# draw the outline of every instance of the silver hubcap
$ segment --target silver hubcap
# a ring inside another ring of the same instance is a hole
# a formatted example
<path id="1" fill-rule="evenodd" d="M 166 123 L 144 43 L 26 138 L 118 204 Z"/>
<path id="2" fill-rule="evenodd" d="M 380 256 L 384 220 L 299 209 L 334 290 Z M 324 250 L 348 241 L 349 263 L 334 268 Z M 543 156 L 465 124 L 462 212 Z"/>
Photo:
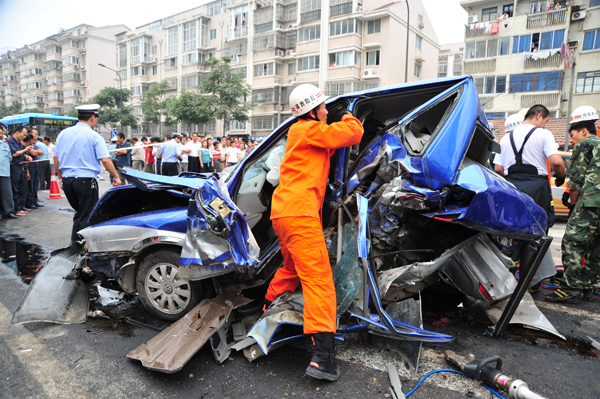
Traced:
<path id="1" fill-rule="evenodd" d="M 181 312 L 189 305 L 191 298 L 191 288 L 188 282 L 178 279 L 178 268 L 168 263 L 155 264 L 146 276 L 145 287 L 146 293 L 152 304 L 163 313 L 172 314 L 176 314 Z"/>

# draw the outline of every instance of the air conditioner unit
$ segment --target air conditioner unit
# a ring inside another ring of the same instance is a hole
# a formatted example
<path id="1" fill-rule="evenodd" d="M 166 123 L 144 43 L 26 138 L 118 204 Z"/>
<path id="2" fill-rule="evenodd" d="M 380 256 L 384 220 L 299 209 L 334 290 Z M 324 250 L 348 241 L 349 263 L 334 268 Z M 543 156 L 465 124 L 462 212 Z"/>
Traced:
<path id="1" fill-rule="evenodd" d="M 571 16 L 571 21 L 576 21 L 585 19 L 586 15 L 586 11 L 576 11 L 578 12 L 574 12 Z"/>
<path id="2" fill-rule="evenodd" d="M 79 65 L 75 64 L 73 65 L 74 69 L 79 69 Z"/>
<path id="3" fill-rule="evenodd" d="M 565 92 L 562 92 L 561 95 L 561 100 L 563 101 L 567 101 L 569 96 L 569 93 Z"/>
<path id="4" fill-rule="evenodd" d="M 296 54 L 295 51 L 291 50 L 286 50 L 286 56 L 294 56 Z"/>
<path id="5" fill-rule="evenodd" d="M 425 26 L 424 22 L 419 22 L 419 28 L 423 29 Z"/>
<path id="6" fill-rule="evenodd" d="M 294 78 L 290 78 L 289 80 L 289 84 L 294 84 L 296 83 L 296 79 Z"/>
<path id="7" fill-rule="evenodd" d="M 280 49 L 279 48 L 276 52 L 276 56 L 280 57 L 284 57 L 285 55 L 285 51 Z"/>
<path id="8" fill-rule="evenodd" d="M 469 15 L 468 18 L 468 23 L 477 23 L 478 21 L 478 15 L 474 14 L 476 15 Z"/>
<path id="9" fill-rule="evenodd" d="M 47 77 L 45 76 L 43 76 L 43 80 L 47 80 Z"/>
<path id="10" fill-rule="evenodd" d="M 85 65 L 82 65 L 81 68 L 83 70 L 87 69 L 86 68 Z"/>
<path id="11" fill-rule="evenodd" d="M 86 53 L 86 49 L 84 48 L 82 49 L 80 49 L 80 54 L 85 54 Z"/>
<path id="12" fill-rule="evenodd" d="M 578 46 L 578 41 L 568 41 L 567 44 L 567 46 L 571 49 L 577 48 Z"/>
<path id="13" fill-rule="evenodd" d="M 81 86 L 85 86 L 86 84 L 86 82 L 84 81 L 79 82 L 81 83 Z"/>
<path id="14" fill-rule="evenodd" d="M 147 58 L 147 62 L 151 62 L 155 61 L 155 57 L 154 56 L 150 56 L 148 57 Z"/>
<path id="15" fill-rule="evenodd" d="M 364 69 L 363 76 L 365 77 L 369 77 L 374 76 L 374 71 L 371 69 L 366 69 L 365 71 Z"/>

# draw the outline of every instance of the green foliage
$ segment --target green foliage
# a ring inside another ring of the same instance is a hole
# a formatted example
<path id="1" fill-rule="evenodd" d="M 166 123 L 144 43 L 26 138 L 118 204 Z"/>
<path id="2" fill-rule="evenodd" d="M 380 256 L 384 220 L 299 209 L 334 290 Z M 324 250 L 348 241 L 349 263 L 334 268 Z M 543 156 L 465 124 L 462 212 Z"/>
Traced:
<path id="1" fill-rule="evenodd" d="M 8 107 L 4 104 L 0 104 L 0 119 L 5 117 L 22 113 L 21 111 L 22 109 L 22 104 L 19 102 L 15 102 L 9 107 Z"/>
<path id="2" fill-rule="evenodd" d="M 251 91 L 248 85 L 244 81 L 243 75 L 234 72 L 230 64 L 231 58 L 225 57 L 219 60 L 213 57 L 209 61 L 211 69 L 199 85 L 200 92 L 205 94 L 206 108 L 207 112 L 211 119 L 233 120 L 244 121 L 250 120 L 248 114 L 252 107 L 252 103 L 246 100 L 251 97 Z"/>
<path id="3" fill-rule="evenodd" d="M 206 97 L 190 91 L 183 91 L 178 98 L 170 98 L 171 102 L 168 105 L 170 114 L 180 123 L 187 125 L 206 123 L 213 119 L 209 112 Z"/>
<path id="4" fill-rule="evenodd" d="M 162 82 L 157 84 L 152 85 L 143 96 L 141 102 L 141 107 L 145 123 L 159 124 L 161 127 L 163 123 L 169 125 L 176 123 L 170 112 L 173 107 L 171 104 L 175 101 L 173 98 L 167 98 L 166 93 L 168 86 L 167 82 Z"/>
<path id="5" fill-rule="evenodd" d="M 38 108 L 29 108 L 22 111 L 23 114 L 28 113 L 43 113 L 43 110 L 42 110 Z"/>
<path id="6" fill-rule="evenodd" d="M 110 87 L 105 87 L 95 96 L 89 101 L 85 103 L 79 104 L 77 106 L 85 104 L 99 104 L 101 107 L 99 111 L 99 118 L 98 123 L 112 130 L 126 126 L 135 127 L 138 123 L 137 119 L 133 114 L 131 105 L 123 105 L 130 100 L 131 94 L 129 90 Z M 68 113 L 68 116 L 75 117 L 79 116 L 77 111 L 74 106 Z"/>

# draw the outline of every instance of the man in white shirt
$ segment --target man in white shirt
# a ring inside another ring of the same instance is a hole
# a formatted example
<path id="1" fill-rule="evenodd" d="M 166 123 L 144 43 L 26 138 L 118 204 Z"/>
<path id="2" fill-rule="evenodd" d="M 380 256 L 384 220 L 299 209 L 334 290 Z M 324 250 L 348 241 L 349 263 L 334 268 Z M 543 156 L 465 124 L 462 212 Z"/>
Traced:
<path id="1" fill-rule="evenodd" d="M 558 147 L 551 131 L 544 129 L 549 119 L 549 111 L 544 105 L 534 105 L 527 112 L 521 126 L 517 127 L 510 133 L 501 139 L 501 152 L 500 157 L 496 157 L 495 171 L 512 183 L 522 192 L 529 195 L 541 207 L 546 211 L 548 218 L 546 229 L 553 226 L 555 218 L 551 192 L 548 178 L 547 157 L 556 175 L 556 186 L 563 185 L 566 170 L 563 160 L 558 151 Z"/>
<path id="2" fill-rule="evenodd" d="M 132 137 L 133 148 L 131 152 L 132 160 L 132 168 L 139 171 L 142 171 L 144 167 L 144 160 L 145 150 L 142 146 L 142 143 L 138 141 L 137 137 Z M 146 141 L 145 136 L 141 141 Z"/>
<path id="3" fill-rule="evenodd" d="M 199 156 L 199 152 L 202 146 L 197 133 L 192 133 L 192 140 L 187 142 L 186 149 L 189 149 L 188 156 L 188 171 L 193 172 L 200 173 L 201 169 Z"/>
<path id="4" fill-rule="evenodd" d="M 191 152 L 191 148 L 186 145 L 191 141 L 185 136 L 183 136 L 180 144 L 182 155 L 181 164 L 181 168 L 180 172 L 187 171 L 188 171 L 189 153 Z"/>

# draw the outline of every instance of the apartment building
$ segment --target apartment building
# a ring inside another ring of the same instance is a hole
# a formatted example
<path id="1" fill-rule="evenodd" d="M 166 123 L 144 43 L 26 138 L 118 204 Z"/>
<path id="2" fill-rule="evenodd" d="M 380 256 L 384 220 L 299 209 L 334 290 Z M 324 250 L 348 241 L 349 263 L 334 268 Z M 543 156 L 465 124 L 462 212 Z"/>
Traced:
<path id="1" fill-rule="evenodd" d="M 98 27 L 82 24 L 67 30 L 62 30 L 57 34 L 18 49 L 4 53 L 0 58 L 0 74 L 2 85 L 0 89 L 0 103 L 10 106 L 15 102 L 21 102 L 24 109 L 39 109 L 48 113 L 67 114 L 71 108 L 89 100 L 103 88 L 114 84 L 115 73 L 99 66 L 99 62 L 114 66 L 114 57 L 115 35 L 129 29 L 123 25 Z"/>
<path id="2" fill-rule="evenodd" d="M 438 72 L 437 77 L 439 78 L 457 76 L 463 75 L 463 64 L 464 46 L 464 42 L 459 42 L 457 43 L 453 43 L 442 45 L 439 51 L 438 62 Z"/>
<path id="3" fill-rule="evenodd" d="M 469 14 L 469 21 L 465 33 L 464 73 L 473 75 L 484 110 L 490 119 L 501 119 L 524 108 L 537 104 L 543 104 L 551 110 L 553 118 L 566 118 L 571 110 L 582 105 L 591 105 L 600 110 L 600 67 L 598 63 L 600 56 L 600 0 L 548 1 L 517 0 L 509 1 L 487 0 L 465 0 L 460 4 Z M 563 54 L 572 52 L 573 67 L 564 62 L 560 49 L 564 46 Z"/>
<path id="4" fill-rule="evenodd" d="M 243 74 L 252 90 L 253 109 L 250 122 L 228 121 L 214 121 L 203 126 L 178 126 L 181 132 L 199 131 L 212 135 L 234 134 L 265 135 L 291 115 L 288 104 L 289 95 L 295 86 L 302 83 L 316 84 L 330 97 L 354 91 L 405 82 L 405 73 L 408 81 L 436 77 L 438 48 L 437 39 L 420 0 L 410 0 L 410 15 L 408 49 L 406 44 L 407 24 L 407 4 L 402 1 L 376 0 L 217 0 L 117 35 L 117 69 L 124 86 L 131 90 L 133 110 L 143 122 L 140 100 L 152 83 L 168 82 L 170 96 L 175 96 L 184 90 L 195 90 L 208 68 L 209 57 L 231 56 L 233 68 Z M 155 134 L 159 131 L 156 125 L 142 123 L 131 133 Z"/>

